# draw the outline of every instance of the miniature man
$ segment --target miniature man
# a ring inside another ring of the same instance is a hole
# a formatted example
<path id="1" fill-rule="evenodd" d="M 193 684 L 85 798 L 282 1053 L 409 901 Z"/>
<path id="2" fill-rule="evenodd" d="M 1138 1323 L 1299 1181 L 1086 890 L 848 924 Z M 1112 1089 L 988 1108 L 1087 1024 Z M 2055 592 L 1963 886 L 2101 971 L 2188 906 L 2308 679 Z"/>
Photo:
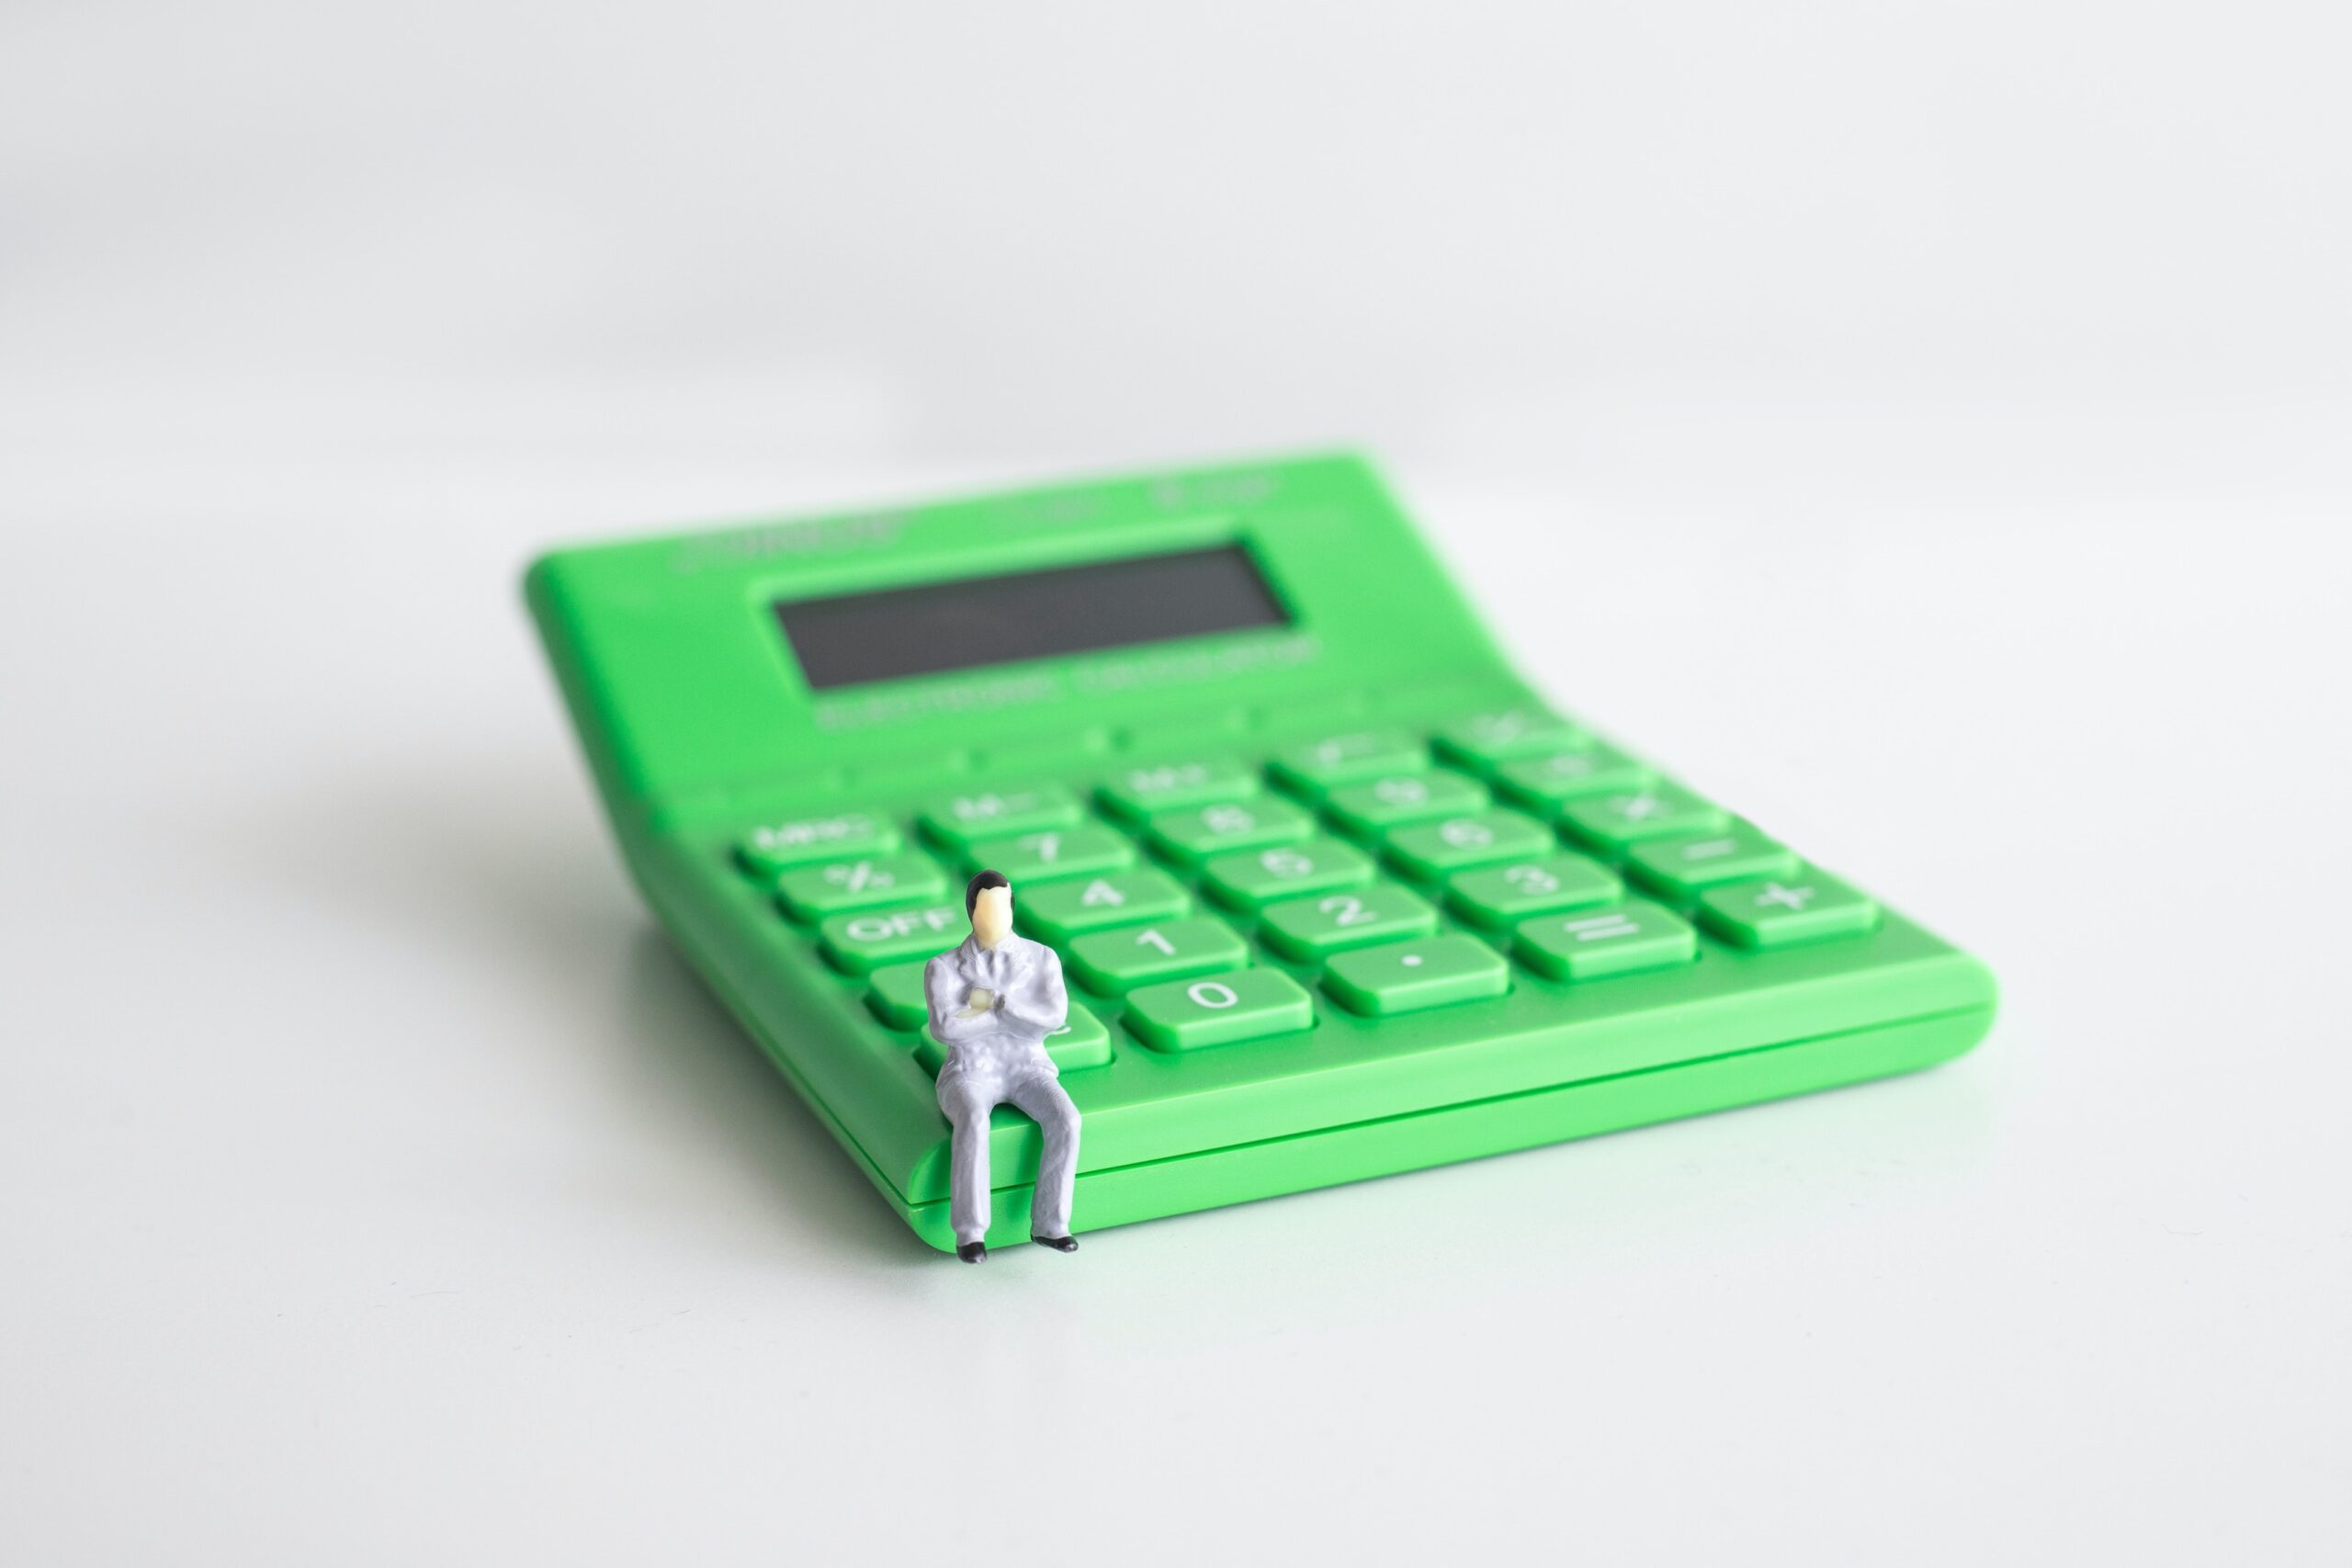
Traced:
<path id="1" fill-rule="evenodd" d="M 1045 1137 L 1030 1219 L 1034 1241 L 1067 1253 L 1078 1248 L 1069 1230 L 1080 1118 L 1044 1046 L 1045 1038 L 1065 1027 L 1069 1005 L 1058 956 L 1050 947 L 1013 934 L 1012 887 L 1002 874 L 983 869 L 967 886 L 967 908 L 973 933 L 961 945 L 929 961 L 923 977 L 932 1032 L 948 1052 L 936 1082 L 938 1103 L 953 1127 L 951 1213 L 959 1258 L 970 1264 L 984 1261 L 990 1214 L 989 1120 L 993 1107 L 1008 1101 L 1037 1122 Z"/>

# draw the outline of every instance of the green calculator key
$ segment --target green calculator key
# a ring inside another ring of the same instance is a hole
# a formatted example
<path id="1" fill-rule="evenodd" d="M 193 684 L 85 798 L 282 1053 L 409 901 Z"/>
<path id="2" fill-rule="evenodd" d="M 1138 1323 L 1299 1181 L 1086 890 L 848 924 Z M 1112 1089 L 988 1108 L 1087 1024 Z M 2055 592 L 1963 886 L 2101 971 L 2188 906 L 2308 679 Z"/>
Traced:
<path id="1" fill-rule="evenodd" d="M 1125 768 L 1097 788 L 1097 795 L 1105 807 L 1127 821 L 1141 822 L 1156 811 L 1243 799 L 1261 791 L 1259 773 L 1235 758 L 1218 757 Z"/>
<path id="2" fill-rule="evenodd" d="M 892 854 L 808 866 L 784 873 L 777 882 L 777 897 L 789 913 L 803 920 L 814 920 L 840 911 L 876 905 L 943 898 L 947 891 L 946 875 L 934 863 L 918 854 Z"/>
<path id="3" fill-rule="evenodd" d="M 1393 826 L 1481 810 L 1490 803 L 1485 787 L 1458 773 L 1433 770 L 1416 773 L 1395 773 L 1333 790 L 1323 802 L 1324 812 L 1339 828 L 1360 838 L 1374 839 Z"/>
<path id="4" fill-rule="evenodd" d="M 1124 1022 L 1148 1045 L 1160 1052 L 1177 1053 L 1306 1030 L 1314 1021 L 1312 1001 L 1297 983 L 1278 970 L 1250 968 L 1195 980 L 1159 984 L 1136 989 L 1128 996 Z"/>
<path id="5" fill-rule="evenodd" d="M 1248 946 L 1228 926 L 1213 919 L 1193 917 L 1095 933 L 1078 938 L 1069 945 L 1069 966 L 1087 988 L 1104 996 L 1118 995 L 1141 985 L 1185 977 L 1243 965 L 1248 962 Z"/>
<path id="6" fill-rule="evenodd" d="M 925 981 L 926 961 L 912 961 L 876 967 L 867 976 L 866 1002 L 870 1010 L 884 1023 L 897 1030 L 922 1029 L 929 1018 Z"/>
<path id="7" fill-rule="evenodd" d="M 1474 937 L 1445 935 L 1363 949 L 1333 956 L 1326 967 L 1322 987 L 1350 1010 L 1363 1015 L 1386 1016 L 1501 996 L 1510 988 L 1507 964 L 1494 950 Z"/>
<path id="8" fill-rule="evenodd" d="M 1696 936 L 1691 927 L 1670 911 L 1642 900 L 1633 900 L 1603 910 L 1537 917 L 1521 923 L 1514 931 L 1513 953 L 1531 968 L 1554 979 L 1581 981 L 1687 964 L 1696 956 Z"/>
<path id="9" fill-rule="evenodd" d="M 1254 909 L 1273 899 L 1308 893 L 1348 888 L 1370 882 L 1376 872 L 1373 861 L 1359 849 L 1327 835 L 1317 835 L 1297 842 L 1259 850 L 1234 852 L 1211 857 L 1202 867 L 1203 886 L 1212 898 L 1231 908 Z"/>
<path id="10" fill-rule="evenodd" d="M 978 865 L 1010 876 L 1016 928 L 1057 952 L 1074 1001 L 1070 1033 L 1047 1043 L 1083 1123 L 1070 1221 L 1086 1231 L 1516 1149 L 1921 1068 L 1966 1051 L 1990 1029 L 1996 990 L 1984 965 L 1909 917 L 1813 870 L 1625 741 L 1601 739 L 1502 649 L 1517 629 L 1487 624 L 1379 475 L 1355 457 L 1320 456 L 1130 476 L 560 549 L 532 564 L 525 593 L 629 876 L 676 949 L 784 1074 L 892 1213 L 929 1245 L 953 1252 L 953 1134 L 931 1077 L 923 965 L 968 937 L 965 881 Z M 1027 1246 L 1041 1141 L 1035 1119 L 1006 1110 L 992 1121 L 988 1244 Z M 1827 774 L 1800 780 L 1831 812 L 1852 793 Z"/>
<path id="11" fill-rule="evenodd" d="M 1075 936 L 1115 926 L 1174 918 L 1191 913 L 1193 898 L 1181 884 L 1157 868 L 1145 868 L 1057 882 L 1016 892 L 1015 920 L 1037 939 L 1059 947 Z"/>
<path id="12" fill-rule="evenodd" d="M 1814 870 L 1807 871 L 1710 888 L 1699 897 L 1699 915 L 1708 930 L 1745 948 L 1770 949 L 1831 937 L 1869 932 L 1880 919 L 1877 903 L 1842 882 Z"/>
<path id="13" fill-rule="evenodd" d="M 1585 856 L 1563 852 L 1461 872 L 1448 880 L 1447 904 L 1463 918 L 1483 927 L 1500 928 L 1535 914 L 1609 903 L 1623 896 L 1623 883 L 1616 874 Z"/>
<path id="14" fill-rule="evenodd" d="M 1494 785 L 1508 800 L 1548 814 L 1569 800 L 1603 793 L 1634 791 L 1655 780 L 1651 770 L 1619 750 L 1596 741 L 1584 746 L 1505 762 L 1494 771 Z"/>
<path id="15" fill-rule="evenodd" d="M 1571 800 L 1559 814 L 1561 826 L 1582 843 L 1611 854 L 1623 854 L 1632 844 L 1645 840 L 1689 832 L 1720 830 L 1729 824 L 1727 813 L 1675 784 L 1657 783 L 1631 790 Z"/>
<path id="16" fill-rule="evenodd" d="M 1009 789 L 980 789 L 960 792 L 933 801 L 922 809 L 920 818 L 925 833 L 938 843 L 961 851 L 972 839 L 1068 827 L 1081 819 L 1080 801 L 1070 790 L 1057 784 Z"/>
<path id="17" fill-rule="evenodd" d="M 896 851 L 901 840 L 897 829 L 885 819 L 862 810 L 783 819 L 753 828 L 740 843 L 737 854 L 748 870 L 771 875 L 808 862 Z"/>
<path id="18" fill-rule="evenodd" d="M 1182 864 L 1193 865 L 1209 856 L 1225 852 L 1295 841 L 1307 837 L 1314 829 L 1313 818 L 1292 802 L 1272 795 L 1250 800 L 1156 813 L 1150 819 L 1149 835 L 1155 849 Z"/>
<path id="19" fill-rule="evenodd" d="M 1063 1073 L 1107 1065 L 1114 1055 L 1109 1031 L 1103 1021 L 1080 1002 L 1070 1002 L 1064 1028 L 1046 1036 L 1044 1044 L 1050 1061 Z M 922 1066 L 935 1077 L 944 1062 L 945 1050 L 926 1027 L 916 1043 L 917 1056 Z M 927 1007 L 915 1027 L 927 1021 Z"/>
<path id="20" fill-rule="evenodd" d="M 1496 809 L 1463 815 L 1392 830 L 1385 838 L 1385 853 L 1390 862 L 1411 874 L 1433 880 L 1467 867 L 1540 855 L 1557 849 L 1557 840 L 1544 826 L 1517 812 Z"/>
<path id="21" fill-rule="evenodd" d="M 1136 853 L 1128 840 L 1096 825 L 1083 824 L 1072 827 L 971 840 L 965 847 L 963 857 L 967 873 L 995 869 L 1016 885 L 1123 869 L 1134 863 Z"/>
<path id="22" fill-rule="evenodd" d="M 913 908 L 848 913 L 827 918 L 819 927 L 822 949 L 835 965 L 849 974 L 863 975 L 882 964 L 919 955 L 928 956 L 953 945 L 967 932 L 965 909 L 960 902 L 933 904 Z"/>
<path id="23" fill-rule="evenodd" d="M 1381 883 L 1351 891 L 1288 899 L 1268 906 L 1262 913 L 1258 933 L 1266 945 L 1283 957 L 1305 963 L 1319 963 L 1338 952 L 1433 933 L 1437 923 L 1437 910 L 1415 891 L 1395 883 Z"/>
<path id="24" fill-rule="evenodd" d="M 1480 773 L 1491 774 L 1502 764 L 1517 759 L 1559 750 L 1580 740 L 1580 733 L 1567 722 L 1540 708 L 1518 706 L 1468 716 L 1441 728 L 1434 740 L 1440 752 Z"/>
<path id="25" fill-rule="evenodd" d="M 1418 737 L 1399 729 L 1368 729 L 1329 735 L 1280 750 L 1270 762 L 1274 775 L 1285 787 L 1310 800 L 1320 800 L 1330 789 L 1388 773 L 1411 771 L 1427 765 L 1427 749 Z"/>
<path id="26" fill-rule="evenodd" d="M 1722 883 L 1794 872 L 1798 863 L 1794 853 L 1747 823 L 1736 821 L 1724 829 L 1642 840 L 1627 851 L 1626 867 L 1644 884 L 1670 897 L 1689 897 L 1700 889 Z"/>

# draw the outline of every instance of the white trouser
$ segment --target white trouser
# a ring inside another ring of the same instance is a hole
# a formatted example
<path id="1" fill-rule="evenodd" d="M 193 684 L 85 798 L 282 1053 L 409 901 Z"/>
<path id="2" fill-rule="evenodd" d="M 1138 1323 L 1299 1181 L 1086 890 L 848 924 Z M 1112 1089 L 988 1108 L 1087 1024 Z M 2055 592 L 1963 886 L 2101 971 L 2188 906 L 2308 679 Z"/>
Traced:
<path id="1" fill-rule="evenodd" d="M 951 1053 L 937 1077 L 937 1100 L 952 1127 L 951 1221 L 958 1245 L 984 1240 L 990 1220 L 989 1116 L 995 1105 L 1010 1102 L 1038 1122 L 1043 1134 L 1043 1149 L 1034 1195 L 1031 1235 L 1056 1238 L 1069 1234 L 1079 1145 L 1080 1114 L 1058 1081 L 1058 1072 L 1040 1043 L 1000 1033 L 961 1043 Z"/>

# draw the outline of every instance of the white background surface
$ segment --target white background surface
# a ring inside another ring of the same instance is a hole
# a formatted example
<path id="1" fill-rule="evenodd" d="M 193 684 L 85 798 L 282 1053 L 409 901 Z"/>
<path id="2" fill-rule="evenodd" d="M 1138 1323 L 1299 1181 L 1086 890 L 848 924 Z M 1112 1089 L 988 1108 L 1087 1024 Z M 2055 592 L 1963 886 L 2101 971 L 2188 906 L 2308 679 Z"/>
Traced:
<path id="1" fill-rule="evenodd" d="M 2352 1549 L 2352 1251 L 2346 808 L 2352 227 L 2343 23 L 2316 4 L 1301 7 L 846 9 L 142 6 L 17 1 L 0 36 L 0 1559 L 28 1562 L 1545 1561 L 2341 1562 Z M 549 541 L 1343 440 L 1375 451 L 1529 670 L 1558 696 L 1988 957 L 2006 983 L 2005 1018 L 1977 1055 L 1919 1078 L 1112 1233 L 964 1269 L 915 1245 L 665 947 L 616 869 L 515 598 L 520 564 Z"/>

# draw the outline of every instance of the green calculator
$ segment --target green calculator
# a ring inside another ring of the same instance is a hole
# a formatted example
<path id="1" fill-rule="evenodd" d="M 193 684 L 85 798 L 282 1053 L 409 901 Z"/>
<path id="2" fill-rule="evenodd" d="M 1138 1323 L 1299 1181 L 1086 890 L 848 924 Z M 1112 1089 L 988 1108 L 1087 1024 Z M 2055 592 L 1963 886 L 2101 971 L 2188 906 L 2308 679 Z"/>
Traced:
<path id="1" fill-rule="evenodd" d="M 1012 878 L 1020 928 L 1060 953 L 1072 994 L 1068 1027 L 1046 1043 L 1083 1121 L 1075 1228 L 1089 1230 L 1487 1155 L 1917 1069 L 1968 1050 L 1990 1027 L 1996 987 L 1985 967 L 1737 813 L 1539 697 L 1515 671 L 1372 469 L 1352 457 L 1321 457 L 1142 477 L 555 552 L 531 568 L 526 592 L 630 872 L 673 940 L 901 1217 L 931 1246 L 949 1250 L 949 1127 L 933 1097 L 943 1051 L 926 1033 L 921 965 L 967 935 L 964 882 L 983 866 Z M 1041 1136 L 1006 1107 L 991 1126 L 992 1245 L 1024 1240 Z"/>

